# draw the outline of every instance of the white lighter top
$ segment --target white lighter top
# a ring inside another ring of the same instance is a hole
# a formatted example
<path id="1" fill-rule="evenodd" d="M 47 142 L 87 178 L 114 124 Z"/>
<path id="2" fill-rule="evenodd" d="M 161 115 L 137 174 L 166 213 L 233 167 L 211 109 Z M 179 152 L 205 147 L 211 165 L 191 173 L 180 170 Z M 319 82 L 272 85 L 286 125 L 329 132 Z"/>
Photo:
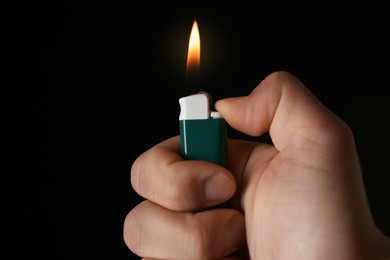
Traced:
<path id="1" fill-rule="evenodd" d="M 210 97 L 206 92 L 202 92 L 197 94 L 187 96 L 179 99 L 179 102 L 181 110 L 179 120 L 195 120 L 213 118 L 220 118 L 222 117 L 220 113 L 215 111 L 210 111 Z"/>

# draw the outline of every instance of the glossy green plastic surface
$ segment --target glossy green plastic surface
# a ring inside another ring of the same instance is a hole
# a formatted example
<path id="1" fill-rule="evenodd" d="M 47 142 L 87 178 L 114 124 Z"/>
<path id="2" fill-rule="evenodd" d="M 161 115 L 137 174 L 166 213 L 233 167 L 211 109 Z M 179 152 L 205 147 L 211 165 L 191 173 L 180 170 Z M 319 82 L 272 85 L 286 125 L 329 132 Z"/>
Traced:
<path id="1" fill-rule="evenodd" d="M 182 156 L 186 159 L 191 160 L 203 160 L 215 163 L 225 167 L 227 167 L 227 126 L 226 121 L 222 118 L 210 118 L 203 120 L 180 120 L 180 140 Z"/>

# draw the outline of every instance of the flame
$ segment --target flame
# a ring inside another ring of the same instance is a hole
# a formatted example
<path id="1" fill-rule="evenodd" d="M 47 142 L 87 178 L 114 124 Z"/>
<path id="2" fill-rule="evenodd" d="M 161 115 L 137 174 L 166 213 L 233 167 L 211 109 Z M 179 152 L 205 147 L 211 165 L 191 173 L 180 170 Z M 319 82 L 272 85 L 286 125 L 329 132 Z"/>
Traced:
<path id="1" fill-rule="evenodd" d="M 187 61 L 187 71 L 194 70 L 198 71 L 199 70 L 200 62 L 200 38 L 198 26 L 196 19 L 194 21 L 191 32 L 189 42 L 188 52 Z"/>

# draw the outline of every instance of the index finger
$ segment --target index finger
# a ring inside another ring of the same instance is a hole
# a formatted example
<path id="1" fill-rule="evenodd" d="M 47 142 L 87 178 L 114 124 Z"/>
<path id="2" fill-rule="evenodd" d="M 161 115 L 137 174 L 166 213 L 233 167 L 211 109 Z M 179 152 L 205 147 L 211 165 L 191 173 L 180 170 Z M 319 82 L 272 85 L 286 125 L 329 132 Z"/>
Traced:
<path id="1" fill-rule="evenodd" d="M 233 196 L 236 186 L 234 178 L 226 168 L 210 162 L 197 160 L 184 160 L 180 155 L 180 141 L 179 137 L 173 137 L 155 146 L 138 157 L 134 163 L 131 170 L 131 182 L 135 191 L 143 197 L 166 208 L 177 211 L 195 211 L 208 208 L 214 206 L 227 200 Z"/>

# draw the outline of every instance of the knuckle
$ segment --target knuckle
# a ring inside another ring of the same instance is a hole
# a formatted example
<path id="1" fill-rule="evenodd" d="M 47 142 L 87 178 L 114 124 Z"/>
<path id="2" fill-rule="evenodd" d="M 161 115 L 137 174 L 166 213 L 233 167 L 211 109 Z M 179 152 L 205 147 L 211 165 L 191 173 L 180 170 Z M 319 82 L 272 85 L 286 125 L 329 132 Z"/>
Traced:
<path id="1" fill-rule="evenodd" d="M 123 238 L 126 245 L 132 252 L 136 253 L 136 254 L 140 252 L 142 247 L 142 243 L 140 239 L 141 236 L 135 235 L 133 234 L 137 234 L 140 230 L 138 230 L 139 225 L 137 219 L 135 209 L 133 209 L 133 210 L 129 212 L 125 219 L 124 223 L 123 232 Z"/>
<path id="2" fill-rule="evenodd" d="M 289 72 L 285 71 L 276 71 L 267 76 L 265 80 L 271 83 L 270 85 L 276 85 L 285 86 L 287 87 L 292 85 L 294 84 L 285 84 L 288 83 L 299 81 L 298 80 L 294 75 Z"/>
<path id="3" fill-rule="evenodd" d="M 177 186 L 170 188 L 169 194 L 167 200 L 170 202 L 172 209 L 181 209 L 184 203 L 182 202 L 185 201 L 185 191 L 179 187 Z"/>
<path id="4" fill-rule="evenodd" d="M 146 213 L 151 211 L 151 204 L 149 201 L 145 200 L 133 208 L 127 215 L 124 221 L 123 228 L 123 238 L 126 245 L 132 252 L 140 256 L 145 255 L 148 251 L 150 244 L 150 238 L 151 240 L 149 224 L 150 226 L 150 220 L 147 219 Z"/>
<path id="5" fill-rule="evenodd" d="M 131 184 L 134 190 L 138 192 L 139 192 L 140 188 L 140 172 L 142 169 L 144 162 L 144 154 L 143 154 L 137 158 L 133 163 L 131 168 L 130 175 Z"/>
<path id="6" fill-rule="evenodd" d="M 220 243 L 221 243 L 219 234 L 218 227 L 220 223 L 212 221 L 210 223 L 210 215 L 205 215 L 201 213 L 200 215 L 196 214 L 191 216 L 193 217 L 190 220 L 190 238 L 188 239 L 191 252 L 189 252 L 193 257 L 193 259 L 216 259 L 222 256 Z"/>
<path id="7" fill-rule="evenodd" d="M 194 258 L 197 259 L 211 259 L 212 257 L 211 253 L 212 251 L 212 244 L 209 238 L 209 237 L 203 228 L 202 228 L 197 227 L 192 233 L 191 244 L 191 248 L 195 249 L 194 250 Z"/>
<path id="8" fill-rule="evenodd" d="M 173 186 L 170 190 L 166 200 L 169 201 L 170 208 L 171 210 L 182 211 L 190 210 L 194 208 L 198 203 L 198 198 L 194 196 L 191 196 L 192 192 L 190 188 L 185 186 L 179 185 L 175 186 Z"/>

